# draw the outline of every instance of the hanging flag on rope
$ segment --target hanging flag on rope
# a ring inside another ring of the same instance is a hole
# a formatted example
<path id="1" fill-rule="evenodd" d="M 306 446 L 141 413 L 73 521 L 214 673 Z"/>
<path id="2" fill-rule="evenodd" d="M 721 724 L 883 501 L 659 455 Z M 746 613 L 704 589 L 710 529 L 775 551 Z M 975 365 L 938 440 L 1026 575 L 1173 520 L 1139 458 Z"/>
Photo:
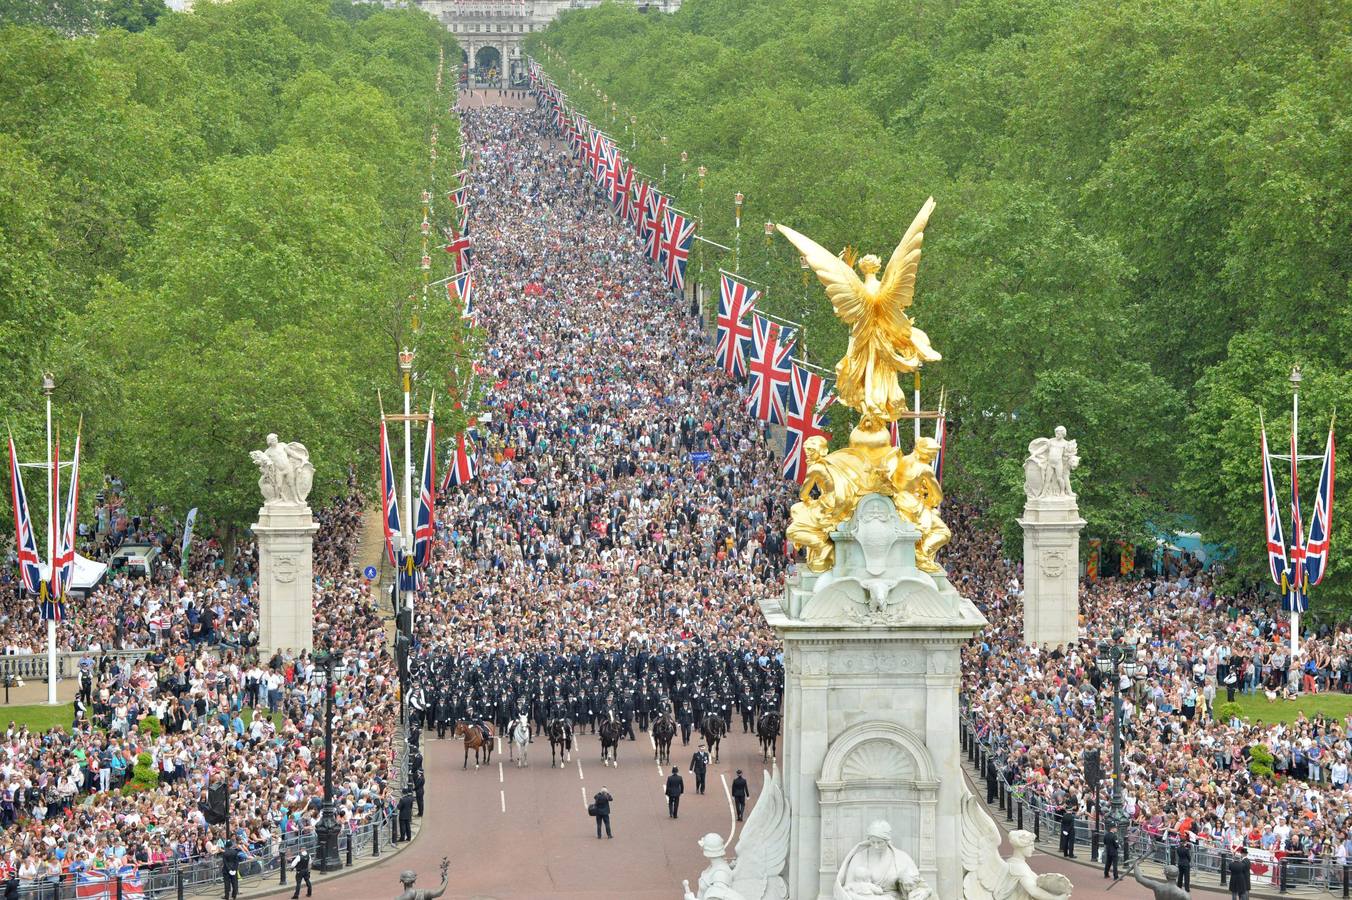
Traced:
<path id="1" fill-rule="evenodd" d="M 641 237 L 644 241 L 647 254 L 654 263 L 660 262 L 660 254 L 665 216 L 670 199 L 655 189 L 650 189 L 648 193 L 646 216 L 642 229 Z"/>
<path id="2" fill-rule="evenodd" d="M 786 424 L 785 406 L 791 387 L 792 367 L 794 352 L 793 334 L 758 314 L 753 313 L 753 337 L 748 359 L 748 366 L 751 394 L 746 403 L 748 413 L 761 421 L 782 425 Z"/>
<path id="3" fill-rule="evenodd" d="M 394 549 L 394 536 L 401 534 L 401 522 L 399 513 L 395 472 L 390 453 L 386 422 L 382 416 L 380 427 L 380 445 L 382 472 L 382 507 L 385 544 L 389 561 L 393 565 L 397 567 L 399 562 Z"/>
<path id="4" fill-rule="evenodd" d="M 426 569 L 430 562 L 435 530 L 434 510 L 435 506 L 435 426 L 430 413 L 426 431 L 422 476 L 415 523 L 413 557 L 413 564 L 420 569 Z"/>
<path id="5" fill-rule="evenodd" d="M 665 214 L 664 229 L 660 247 L 661 255 L 660 262 L 663 268 L 669 286 L 678 291 L 683 290 L 687 263 L 697 223 L 678 213 L 674 210 L 668 209 Z"/>
<path id="6" fill-rule="evenodd" d="M 1331 421 L 1316 495 L 1315 506 L 1311 519 L 1308 542 L 1305 549 L 1305 561 L 1307 580 L 1307 587 L 1319 584 L 1326 571 L 1329 554 L 1335 473 L 1335 438 Z"/>
<path id="7" fill-rule="evenodd" d="M 1264 486 L 1264 502 L 1265 538 L 1269 561 L 1270 575 L 1274 583 L 1287 593 L 1287 581 L 1288 563 L 1281 522 L 1280 504 L 1273 474 L 1264 425 L 1261 430 L 1261 451 Z"/>
<path id="8" fill-rule="evenodd" d="M 31 512 L 23 482 L 12 434 L 9 439 L 9 447 L 12 491 L 16 528 L 16 544 L 21 582 L 25 590 L 34 595 L 40 592 L 41 575 L 37 544 L 31 521 Z"/>
<path id="9" fill-rule="evenodd" d="M 448 292 L 453 290 L 460 300 L 462 308 L 460 316 L 464 319 L 473 319 L 477 311 L 474 301 L 474 286 L 472 274 L 472 270 L 467 269 L 452 278 L 448 283 Z"/>
<path id="10" fill-rule="evenodd" d="M 793 363 L 791 369 L 792 390 L 789 394 L 785 421 L 786 437 L 783 476 L 800 484 L 805 479 L 807 468 L 806 443 L 809 438 L 820 436 L 829 440 L 831 436 L 825 429 L 825 413 L 835 398 L 829 394 L 829 388 L 824 378 Z"/>
<path id="11" fill-rule="evenodd" d="M 452 486 L 466 486 L 477 476 L 477 463 L 475 446 L 472 440 L 468 438 L 466 433 L 462 431 L 456 438 L 456 447 L 442 486 L 443 492 Z"/>
<path id="12" fill-rule="evenodd" d="M 716 361 L 730 377 L 745 379 L 747 374 L 746 361 L 746 352 L 752 341 L 752 326 L 744 317 L 753 310 L 761 292 L 752 290 L 745 284 L 723 272 L 720 281 L 720 291 L 718 311 L 716 319 Z"/>
<path id="13" fill-rule="evenodd" d="M 81 434 L 78 430 L 72 463 L 69 488 L 66 498 L 64 520 L 59 523 L 61 527 L 57 532 L 57 554 L 54 563 L 51 592 L 54 600 L 59 601 L 63 600 L 68 592 L 74 566 L 77 524 L 79 472 L 81 447 Z"/>

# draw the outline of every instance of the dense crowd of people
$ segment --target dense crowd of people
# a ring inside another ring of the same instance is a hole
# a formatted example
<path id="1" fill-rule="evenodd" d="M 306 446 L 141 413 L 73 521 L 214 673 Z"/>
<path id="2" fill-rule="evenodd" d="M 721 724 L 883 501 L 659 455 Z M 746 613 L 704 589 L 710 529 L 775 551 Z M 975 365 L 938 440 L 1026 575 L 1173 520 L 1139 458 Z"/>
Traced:
<path id="1" fill-rule="evenodd" d="M 478 427 L 478 479 L 444 498 L 437 523 L 443 548 L 416 616 L 423 702 L 447 707 L 441 715 L 502 718 L 519 707 L 537 719 L 563 708 L 582 723 L 612 703 L 620 716 L 647 717 L 671 703 L 682 718 L 743 703 L 764 704 L 766 687 L 777 693 L 782 676 L 777 643 L 754 602 L 778 585 L 785 565 L 784 532 L 791 491 L 777 472 L 780 449 L 743 409 L 743 391 L 712 367 L 710 338 L 642 255 L 638 239 L 598 200 L 562 142 L 543 135 L 544 115 L 524 108 L 474 107 L 463 111 L 465 137 L 474 157 L 470 212 L 475 243 L 479 317 L 486 338 L 481 377 L 488 383 L 484 407 L 492 416 Z"/>
<path id="2" fill-rule="evenodd" d="M 248 649 L 256 642 L 255 550 L 247 544 L 239 547 L 239 563 L 227 571 L 222 548 L 210 537 L 195 544 L 186 579 L 170 564 L 141 579 L 117 574 L 86 599 L 73 601 L 58 631 L 83 651 L 73 723 L 40 734 L 11 722 L 0 743 L 0 866 L 26 884 L 54 880 L 66 873 L 143 869 L 219 855 L 230 841 L 247 853 L 270 852 L 284 840 L 313 830 L 319 816 L 323 765 L 323 690 L 312 653 L 280 651 L 262 659 Z M 317 512 L 315 644 L 341 652 L 334 693 L 334 756 L 339 822 L 351 829 L 385 815 L 398 793 L 393 737 L 397 719 L 396 681 L 383 623 L 365 582 L 352 569 L 364 500 L 356 489 Z M 176 545 L 154 518 L 111 515 L 85 545 L 96 556 L 127 540 L 155 543 L 177 562 Z M 228 822 L 209 801 L 210 790 L 225 784 L 230 801 Z M 10 622 L 41 634 L 28 609 Z M 9 611 L 32 606 L 6 587 Z M 145 655 L 99 655 L 98 649 L 140 649 Z"/>

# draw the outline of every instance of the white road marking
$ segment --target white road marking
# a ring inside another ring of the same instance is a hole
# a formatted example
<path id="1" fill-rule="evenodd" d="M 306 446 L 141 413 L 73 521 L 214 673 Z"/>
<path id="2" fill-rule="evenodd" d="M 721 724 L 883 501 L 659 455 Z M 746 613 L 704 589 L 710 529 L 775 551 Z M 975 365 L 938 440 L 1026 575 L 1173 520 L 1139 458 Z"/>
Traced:
<path id="1" fill-rule="evenodd" d="M 500 790 L 501 810 L 505 814 L 505 790 Z"/>
<path id="2" fill-rule="evenodd" d="M 580 780 L 583 780 L 584 776 L 583 775 L 581 754 L 579 754 L 576 759 L 579 777 Z"/>
<path id="3" fill-rule="evenodd" d="M 586 790 L 584 785 L 580 789 L 582 797 L 583 804 L 585 809 L 590 805 L 589 802 Z"/>
<path id="4" fill-rule="evenodd" d="M 728 782 L 725 773 L 720 773 L 720 779 L 722 782 L 728 802 L 730 814 L 731 828 L 729 835 L 725 843 L 730 845 L 736 832 L 737 825 L 735 807 Z"/>
<path id="5" fill-rule="evenodd" d="M 499 769 L 499 777 L 500 783 L 504 783 L 504 776 L 503 765 L 501 760 L 498 765 Z"/>

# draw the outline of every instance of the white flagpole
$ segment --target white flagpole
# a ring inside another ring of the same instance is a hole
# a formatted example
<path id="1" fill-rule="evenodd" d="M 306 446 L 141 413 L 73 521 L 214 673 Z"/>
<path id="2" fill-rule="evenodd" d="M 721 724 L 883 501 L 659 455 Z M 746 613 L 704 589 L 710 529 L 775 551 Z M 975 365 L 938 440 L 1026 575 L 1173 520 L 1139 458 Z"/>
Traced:
<path id="1" fill-rule="evenodd" d="M 1300 588 L 1303 572 L 1299 570 L 1292 570 L 1291 596 L 1290 663 L 1294 666 L 1300 650 L 1299 645 L 1300 613 L 1298 609 L 1301 597 Z M 1298 465 L 1297 455 L 1298 451 L 1298 408 L 1299 388 L 1301 379 L 1299 369 L 1294 369 L 1291 378 L 1293 393 L 1292 452 L 1291 468 L 1293 481 L 1292 487 L 1293 493 L 1298 489 L 1295 480 Z M 1303 522 L 1298 532 L 1304 532 Z M 1303 558 L 1300 563 L 1303 570 Z"/>
<path id="2" fill-rule="evenodd" d="M 413 352 L 405 350 L 400 355 L 404 404 L 404 507 L 405 513 L 401 520 L 404 550 L 411 557 L 413 550 L 413 519 L 417 513 L 411 501 L 412 485 L 411 440 L 411 373 L 414 356 Z M 410 611 L 411 618 L 415 593 L 411 589 L 403 592 L 403 607 Z"/>
<path id="3" fill-rule="evenodd" d="M 46 452 L 44 469 L 48 474 L 47 482 L 48 516 L 47 552 L 49 563 L 49 585 L 55 575 L 55 518 L 53 488 L 54 479 L 59 477 L 59 469 L 53 472 L 52 449 L 52 418 L 51 395 L 54 388 L 54 380 L 50 374 L 44 374 L 43 387 L 46 400 Z M 48 619 L 47 624 L 48 675 L 48 705 L 58 704 L 57 691 L 56 625 L 54 619 Z"/>
<path id="4" fill-rule="evenodd" d="M 913 396 L 914 400 L 913 409 L 916 415 L 914 422 L 914 439 L 917 444 L 921 436 L 921 422 L 919 414 L 921 412 L 920 397 L 920 371 L 918 366 L 914 373 L 913 392 Z"/>

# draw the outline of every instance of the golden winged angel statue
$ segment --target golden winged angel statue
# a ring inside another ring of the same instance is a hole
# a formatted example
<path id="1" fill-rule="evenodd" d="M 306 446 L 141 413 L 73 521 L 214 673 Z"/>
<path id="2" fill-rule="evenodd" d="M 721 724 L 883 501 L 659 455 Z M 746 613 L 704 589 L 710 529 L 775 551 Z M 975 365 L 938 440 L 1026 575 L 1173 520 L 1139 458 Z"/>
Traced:
<path id="1" fill-rule="evenodd" d="M 924 332 L 916 327 L 904 310 L 912 305 L 925 228 L 936 201 L 931 197 L 926 201 L 891 256 L 880 282 L 876 275 L 882 263 L 877 256 L 869 254 L 857 261 L 862 281 L 850 264 L 805 236 L 783 225 L 775 226 L 799 250 L 825 287 L 836 316 L 852 328 L 847 351 L 836 367 L 836 394 L 841 401 L 861 414 L 863 431 L 874 431 L 897 419 L 907 408 L 905 394 L 897 375 L 915 371 L 921 364 L 941 360 Z"/>
<path id="2" fill-rule="evenodd" d="M 784 224 L 775 226 L 798 249 L 823 284 L 836 316 L 851 327 L 846 355 L 837 362 L 835 391 L 842 402 L 860 413 L 860 423 L 850 435 L 850 446 L 826 455 L 824 440 L 811 438 L 806 449 L 809 465 L 799 502 L 792 507 L 788 539 L 806 552 L 808 569 L 825 572 L 835 564 L 833 529 L 851 517 L 860 498 L 875 491 L 891 498 L 900 516 L 910 521 L 923 535 L 916 545 L 916 566 L 930 574 L 943 571 L 934 557 L 952 535 L 937 513 L 942 496 L 931 465 L 939 446 L 927 438 L 920 439 L 911 455 L 893 447 L 887 426 L 907 412 L 906 397 L 898 376 L 942 358 L 905 310 L 912 305 L 925 228 L 936 203 L 932 197 L 925 202 L 891 256 L 881 280 L 876 277 L 882 263 L 876 255 L 866 255 L 857 262 L 861 278 L 850 263 Z"/>

